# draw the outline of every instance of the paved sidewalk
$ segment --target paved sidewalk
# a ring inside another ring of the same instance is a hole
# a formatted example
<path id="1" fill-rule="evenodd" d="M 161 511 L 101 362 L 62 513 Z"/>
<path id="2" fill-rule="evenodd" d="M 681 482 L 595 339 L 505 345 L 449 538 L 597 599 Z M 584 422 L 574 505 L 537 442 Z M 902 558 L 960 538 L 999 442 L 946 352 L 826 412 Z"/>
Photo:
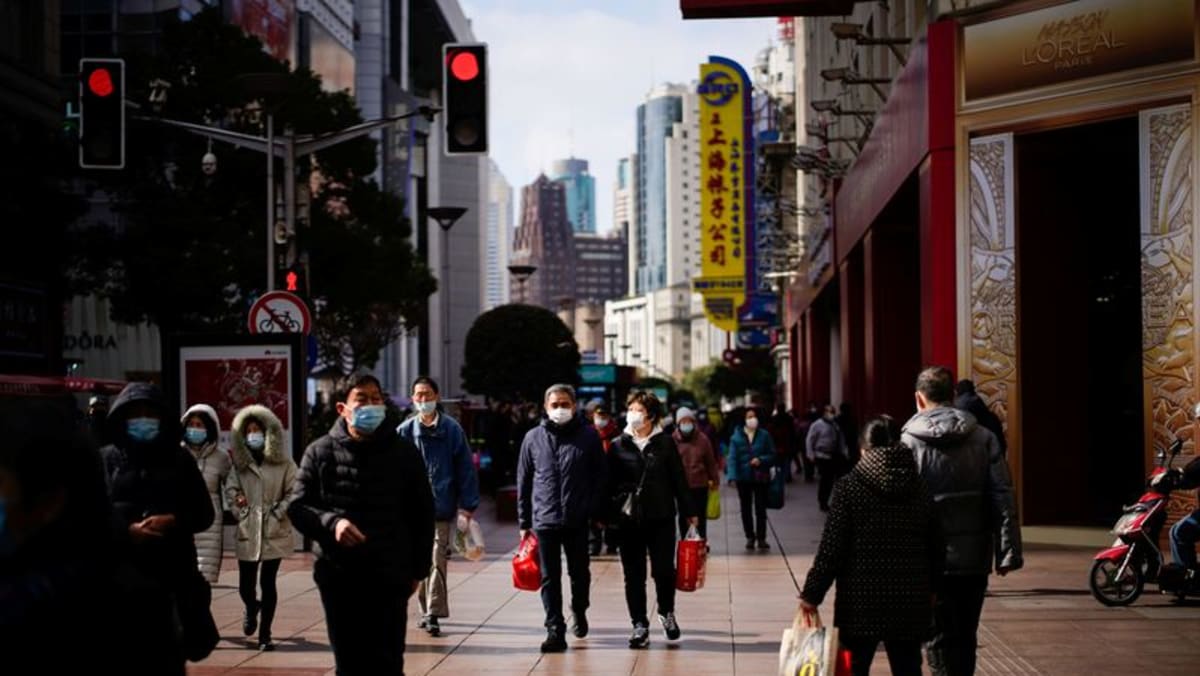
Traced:
<path id="1" fill-rule="evenodd" d="M 409 675 L 648 674 L 742 674 L 760 676 L 775 674 L 780 632 L 789 625 L 796 609 L 796 581 L 802 584 L 820 535 L 823 516 L 816 510 L 815 485 L 797 483 L 789 486 L 788 504 L 783 511 L 770 512 L 773 538 L 770 553 L 744 552 L 735 491 L 724 489 L 723 518 L 709 524 L 712 548 L 705 589 L 678 596 L 677 613 L 684 633 L 681 641 L 669 644 L 655 625 L 649 650 L 631 651 L 625 646 L 630 627 L 624 604 L 621 568 L 615 557 L 594 559 L 590 637 L 581 641 L 569 637 L 571 648 L 565 655 L 540 655 L 543 617 L 538 594 L 513 590 L 509 562 L 516 539 L 515 524 L 495 524 L 490 502 L 480 510 L 490 554 L 478 564 L 455 558 L 450 563 L 451 617 L 442 623 L 443 637 L 433 639 L 415 627 L 416 604 L 412 602 L 406 671 Z M 1106 609 L 1092 599 L 1086 588 L 1091 550 L 1039 547 L 1026 551 L 1027 569 L 1003 579 L 994 577 L 980 635 L 980 674 L 1042 674 L 1053 676 L 1140 673 L 1195 675 L 1200 662 L 1200 605 L 1176 607 L 1167 598 L 1148 593 L 1133 608 Z M 214 615 L 225 638 L 209 660 L 188 669 L 193 676 L 224 674 L 241 676 L 333 674 L 333 663 L 308 555 L 298 555 L 285 562 L 280 579 L 281 601 L 274 627 L 278 650 L 260 655 L 240 633 L 241 604 L 236 591 L 236 562 L 227 560 L 214 596 Z M 888 674 L 885 655 L 879 654 L 872 674 Z M 832 621 L 832 598 L 822 608 L 825 621 Z"/>

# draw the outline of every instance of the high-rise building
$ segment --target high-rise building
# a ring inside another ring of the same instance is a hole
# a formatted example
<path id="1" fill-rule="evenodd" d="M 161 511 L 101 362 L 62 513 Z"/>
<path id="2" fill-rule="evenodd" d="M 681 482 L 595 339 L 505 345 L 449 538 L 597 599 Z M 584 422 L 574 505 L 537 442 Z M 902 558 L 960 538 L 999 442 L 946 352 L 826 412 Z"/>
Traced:
<path id="1" fill-rule="evenodd" d="M 626 295 L 626 267 L 627 245 L 623 236 L 618 232 L 611 232 L 606 235 L 576 234 L 574 240 L 576 254 L 575 281 L 575 303 L 601 303 L 605 301 L 621 298 Z"/>
<path id="2" fill-rule="evenodd" d="M 683 94 L 682 120 L 674 124 L 666 141 L 666 239 L 667 286 L 690 285 L 692 278 L 700 275 L 700 196 L 699 98 L 693 87 Z"/>
<path id="3" fill-rule="evenodd" d="M 596 233 L 595 202 L 595 180 L 588 172 L 588 161 L 572 157 L 568 159 L 554 161 L 551 166 L 550 179 L 564 184 L 568 217 L 575 233 Z"/>
<path id="4" fill-rule="evenodd" d="M 494 161 L 489 159 L 489 188 L 487 205 L 485 238 L 484 309 L 489 309 L 508 303 L 510 298 L 510 288 L 508 268 L 512 241 L 514 236 L 513 217 L 513 190 Z"/>
<path id="5" fill-rule="evenodd" d="M 668 285 L 667 262 L 667 213 L 668 209 L 667 190 L 666 142 L 673 130 L 674 125 L 682 120 L 683 98 L 688 90 L 683 85 L 667 84 L 654 88 L 637 111 L 638 169 L 636 173 L 636 206 L 637 222 L 636 235 L 631 235 L 631 242 L 636 242 L 636 268 L 634 294 L 644 294 Z"/>
<path id="6" fill-rule="evenodd" d="M 513 280 L 512 298 L 518 302 L 539 306 L 555 311 L 568 300 L 573 300 L 576 292 L 575 279 L 576 256 L 574 235 L 567 217 L 565 190 L 562 184 L 551 180 L 543 174 L 522 190 L 521 222 L 515 234 L 511 259 L 514 264 L 536 266 L 536 272 L 525 281 Z"/>
<path id="7" fill-rule="evenodd" d="M 624 238 L 627 248 L 626 264 L 627 274 L 626 293 L 632 293 L 636 287 L 635 277 L 637 266 L 636 236 L 637 232 L 636 217 L 636 184 L 637 154 L 619 159 L 613 197 L 613 229 Z"/>

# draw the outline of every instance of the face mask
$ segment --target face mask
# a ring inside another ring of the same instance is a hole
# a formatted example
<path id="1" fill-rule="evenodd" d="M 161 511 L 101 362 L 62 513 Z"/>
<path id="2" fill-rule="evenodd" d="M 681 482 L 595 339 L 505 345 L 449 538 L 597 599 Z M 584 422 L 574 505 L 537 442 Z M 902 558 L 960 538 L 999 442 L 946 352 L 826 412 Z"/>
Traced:
<path id="1" fill-rule="evenodd" d="M 639 412 L 628 412 L 626 417 L 629 425 L 636 429 L 641 427 L 645 420 L 644 414 Z"/>
<path id="2" fill-rule="evenodd" d="M 548 411 L 548 419 L 557 425 L 563 425 L 570 421 L 574 417 L 574 413 L 573 409 L 567 408 L 556 408 Z"/>
<path id="3" fill-rule="evenodd" d="M 690 423 L 682 423 L 678 426 L 682 434 L 687 435 L 692 434 L 695 428 L 694 424 Z"/>
<path id="4" fill-rule="evenodd" d="M 832 414 L 828 413 L 824 415 L 824 419 L 827 421 L 832 421 L 836 417 Z"/>
<path id="5" fill-rule="evenodd" d="M 246 446 L 252 450 L 261 450 L 265 445 L 265 435 L 261 432 L 253 432 L 246 435 Z"/>
<path id="6" fill-rule="evenodd" d="M 759 422 L 757 418 L 748 418 L 745 422 L 745 427 L 750 430 L 754 430 L 758 428 Z"/>
<path id="7" fill-rule="evenodd" d="M 185 438 L 188 444 L 195 446 L 199 446 L 203 444 L 207 441 L 207 430 L 202 428 L 188 427 L 185 431 Z"/>
<path id="8" fill-rule="evenodd" d="M 418 414 L 424 416 L 431 415 L 436 409 L 437 401 L 426 401 L 424 402 L 416 402 L 415 405 Z"/>
<path id="9" fill-rule="evenodd" d="M 367 434 L 373 433 L 383 421 L 385 416 L 386 410 L 384 405 L 362 405 L 353 409 L 350 425 L 360 432 Z"/>
<path id="10" fill-rule="evenodd" d="M 607 426 L 609 421 L 607 418 L 598 416 L 594 419 L 594 423 L 597 428 L 603 428 Z"/>
<path id="11" fill-rule="evenodd" d="M 127 420 L 126 426 L 127 434 L 132 441 L 144 443 L 153 441 L 159 436 L 160 421 L 155 418 L 138 417 Z"/>

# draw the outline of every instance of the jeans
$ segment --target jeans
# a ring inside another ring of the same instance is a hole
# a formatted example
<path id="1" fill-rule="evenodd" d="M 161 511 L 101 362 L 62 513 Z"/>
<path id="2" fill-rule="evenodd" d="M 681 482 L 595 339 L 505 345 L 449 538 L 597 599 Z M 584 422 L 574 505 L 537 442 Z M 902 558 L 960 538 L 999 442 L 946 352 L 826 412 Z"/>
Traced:
<path id="1" fill-rule="evenodd" d="M 566 626 L 562 608 L 563 604 L 562 583 L 562 556 L 566 556 L 571 588 L 571 610 L 577 616 L 582 615 L 590 607 L 590 563 L 588 547 L 589 528 L 584 526 L 574 528 L 536 530 L 538 540 L 542 581 L 540 593 L 545 613 L 545 628 L 564 635 Z"/>
<path id="2" fill-rule="evenodd" d="M 921 676 L 922 672 L 921 643 L 915 639 L 910 641 L 884 641 L 892 676 Z M 881 638 L 843 635 L 839 636 L 841 647 L 851 652 L 851 670 L 853 676 L 869 676 L 872 663 Z"/>
<path id="3" fill-rule="evenodd" d="M 417 592 L 419 611 L 423 617 L 449 618 L 447 583 L 447 566 L 448 552 L 451 545 L 451 525 L 449 521 L 436 521 L 435 526 L 435 535 L 433 549 L 433 564 L 428 578 L 422 582 Z"/>
<path id="4" fill-rule="evenodd" d="M 261 576 L 260 581 L 262 593 L 260 606 L 261 614 L 259 625 L 261 638 L 268 640 L 271 636 L 271 627 L 277 604 L 276 578 L 281 564 L 281 559 L 261 561 Z M 260 563 L 256 561 L 239 561 L 239 594 L 242 601 L 249 611 L 254 611 L 256 603 L 256 579 L 259 569 Z"/>
<path id="5" fill-rule="evenodd" d="M 936 676 L 973 676 L 976 664 L 977 632 L 987 586 L 987 575 L 944 575 L 934 608 L 935 625 L 933 638 L 926 644 L 927 657 L 931 671 Z"/>
<path id="6" fill-rule="evenodd" d="M 689 493 L 693 507 L 698 510 L 698 521 L 697 530 L 701 538 L 707 539 L 707 507 L 709 490 L 706 486 L 699 488 L 690 488 Z M 690 527 L 685 516 L 682 514 L 679 515 L 679 539 L 685 538 Z"/>
<path id="7" fill-rule="evenodd" d="M 741 516 L 745 536 L 747 540 L 755 540 L 766 541 L 766 500 L 768 489 L 768 484 L 764 482 L 744 481 L 737 481 L 737 487 L 741 510 Z"/>
<path id="8" fill-rule="evenodd" d="M 337 676 L 403 676 L 407 606 L 411 586 L 380 585 L 379 580 L 358 571 L 338 570 L 320 559 L 314 566 L 314 576 L 324 610 L 329 638 L 335 660 Z"/>
<path id="9" fill-rule="evenodd" d="M 674 612 L 676 575 L 675 566 L 675 519 L 667 518 L 622 526 L 623 539 L 621 545 L 620 555 L 624 576 L 626 603 L 633 624 L 649 625 L 646 588 L 647 572 L 647 554 L 650 560 L 650 572 L 655 584 L 658 613 L 662 615 Z"/>
<path id="10" fill-rule="evenodd" d="M 1197 568 L 1197 560 L 1195 545 L 1200 538 L 1200 508 L 1176 523 L 1170 530 L 1170 544 L 1172 556 L 1174 563 L 1186 569 Z"/>

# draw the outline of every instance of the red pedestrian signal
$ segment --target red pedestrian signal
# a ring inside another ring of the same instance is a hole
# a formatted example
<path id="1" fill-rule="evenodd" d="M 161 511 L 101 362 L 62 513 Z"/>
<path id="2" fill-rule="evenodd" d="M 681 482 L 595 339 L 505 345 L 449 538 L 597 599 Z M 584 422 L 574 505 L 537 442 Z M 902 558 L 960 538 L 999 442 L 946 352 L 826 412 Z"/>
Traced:
<path id="1" fill-rule="evenodd" d="M 125 161 L 125 112 L 124 61 L 120 59 L 100 59 L 86 58 L 79 61 L 80 78 L 79 83 L 79 167 L 90 169 L 123 169 Z"/>
<path id="2" fill-rule="evenodd" d="M 477 43 L 467 44 L 456 43 L 443 45 L 443 79 L 442 83 L 444 147 L 446 155 L 485 154 L 488 150 L 488 132 L 487 49 L 486 45 Z"/>
<path id="3" fill-rule="evenodd" d="M 286 290 L 290 292 L 296 292 L 298 289 L 298 274 L 294 271 L 289 271 L 286 275 Z"/>

